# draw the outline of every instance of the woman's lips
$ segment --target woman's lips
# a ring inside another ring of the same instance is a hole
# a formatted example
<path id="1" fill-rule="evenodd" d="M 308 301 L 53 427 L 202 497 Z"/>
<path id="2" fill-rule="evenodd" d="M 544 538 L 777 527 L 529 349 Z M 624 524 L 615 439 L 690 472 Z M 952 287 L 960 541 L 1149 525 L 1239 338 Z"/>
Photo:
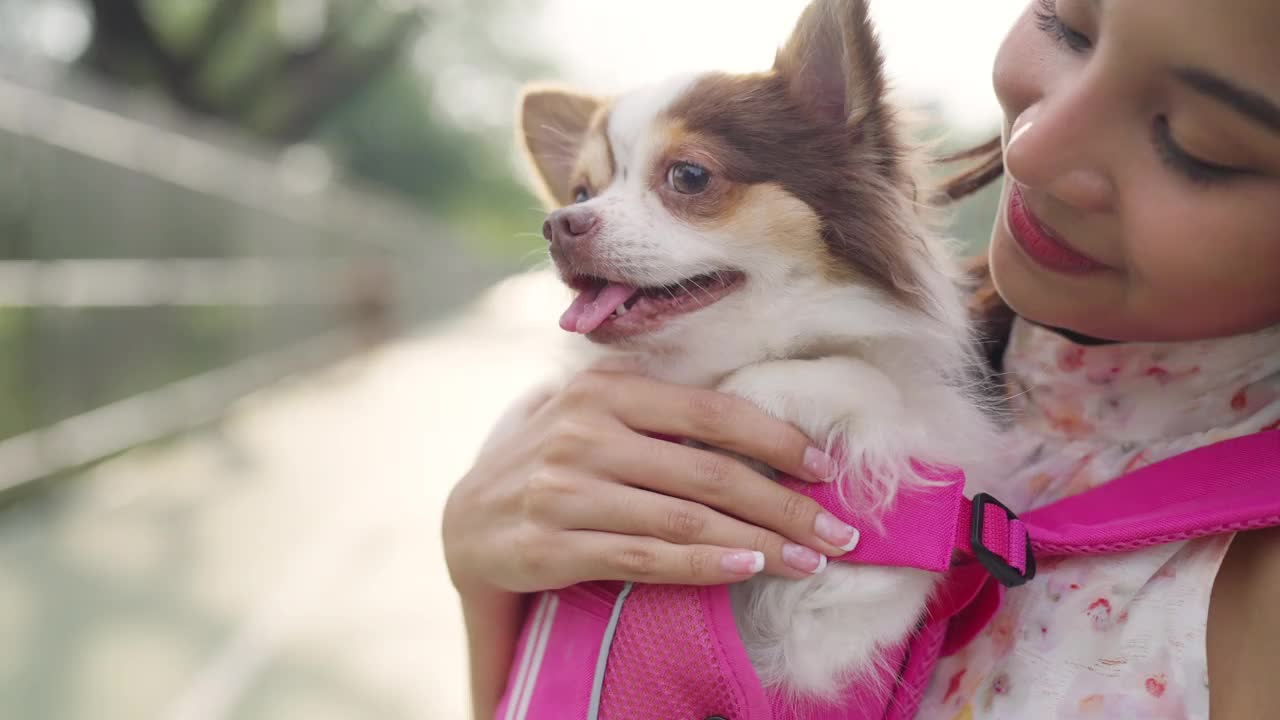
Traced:
<path id="1" fill-rule="evenodd" d="M 1010 232 L 1014 240 L 1028 257 L 1042 267 L 1055 272 L 1067 274 L 1085 274 L 1107 269 L 1107 266 L 1073 249 L 1038 221 L 1027 206 L 1020 188 L 1015 185 L 1012 189 L 1008 203 L 1007 219 Z"/>

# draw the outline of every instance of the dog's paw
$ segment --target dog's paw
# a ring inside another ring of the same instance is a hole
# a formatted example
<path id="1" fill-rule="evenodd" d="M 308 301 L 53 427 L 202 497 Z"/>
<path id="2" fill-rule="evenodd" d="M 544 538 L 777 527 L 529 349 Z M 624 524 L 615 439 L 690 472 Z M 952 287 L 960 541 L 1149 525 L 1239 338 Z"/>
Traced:
<path id="1" fill-rule="evenodd" d="M 727 377 L 721 384 L 720 390 L 748 399 L 776 417 L 798 424 L 802 430 L 816 434 L 829 431 L 833 423 L 854 420 L 857 416 L 887 413 L 901 407 L 901 397 L 889 377 L 870 364 L 851 357 L 831 357 L 813 360 L 783 360 L 762 363 L 745 367 Z"/>
<path id="2" fill-rule="evenodd" d="M 892 422 L 902 407 L 901 397 L 889 377 L 872 365 L 853 358 L 833 357 L 814 360 L 789 360 L 768 362 L 746 367 L 732 374 L 721 383 L 720 390 L 747 399 L 775 417 L 793 424 L 815 439 L 821 439 L 835 432 L 851 431 L 869 423 Z"/>
<path id="3" fill-rule="evenodd" d="M 791 360 L 768 362 L 746 367 L 725 379 L 719 389 L 746 399 L 776 418 L 794 425 L 833 455 L 849 464 L 888 466 L 888 460 L 901 454 L 891 440 L 897 435 L 892 429 L 902 427 L 902 397 L 888 375 L 867 363 L 847 356 L 813 360 Z"/>

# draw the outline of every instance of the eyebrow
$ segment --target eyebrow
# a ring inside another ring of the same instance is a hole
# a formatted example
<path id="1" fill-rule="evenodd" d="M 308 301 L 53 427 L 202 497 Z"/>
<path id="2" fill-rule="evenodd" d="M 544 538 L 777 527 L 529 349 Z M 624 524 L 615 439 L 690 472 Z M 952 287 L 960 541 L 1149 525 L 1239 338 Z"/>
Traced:
<path id="1" fill-rule="evenodd" d="M 1280 133 L 1280 107 L 1260 93 L 1242 88 L 1225 79 L 1202 70 L 1185 68 L 1175 70 L 1175 76 L 1193 90 L 1226 104 L 1236 111 L 1261 124 L 1273 132 Z"/>

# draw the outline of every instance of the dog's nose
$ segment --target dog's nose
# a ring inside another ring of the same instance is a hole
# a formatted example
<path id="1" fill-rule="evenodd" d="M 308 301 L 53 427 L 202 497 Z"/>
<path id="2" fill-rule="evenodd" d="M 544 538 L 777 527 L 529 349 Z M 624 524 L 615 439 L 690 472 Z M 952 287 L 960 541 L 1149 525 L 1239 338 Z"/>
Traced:
<path id="1" fill-rule="evenodd" d="M 569 241 L 579 240 L 591 234 L 598 224 L 598 215 L 588 208 L 570 206 L 556 210 L 549 215 L 543 227 L 543 235 L 549 242 L 562 243 Z"/>

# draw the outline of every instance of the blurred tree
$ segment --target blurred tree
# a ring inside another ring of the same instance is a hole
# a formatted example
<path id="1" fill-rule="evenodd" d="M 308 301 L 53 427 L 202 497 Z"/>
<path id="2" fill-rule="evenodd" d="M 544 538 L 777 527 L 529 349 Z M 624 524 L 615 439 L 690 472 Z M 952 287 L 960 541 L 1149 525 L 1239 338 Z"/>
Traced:
<path id="1" fill-rule="evenodd" d="M 154 84 L 186 109 L 247 126 L 273 139 L 289 143 L 305 138 L 330 110 L 357 96 L 360 90 L 401 57 L 405 48 L 418 33 L 425 11 L 412 5 L 391 8 L 380 2 L 336 3 L 308 0 L 311 14 L 323 13 L 323 29 L 294 44 L 288 44 L 289 20 L 303 13 L 280 10 L 276 38 L 262 38 L 259 15 L 265 3 L 287 8 L 297 2 L 264 3 L 247 0 L 210 1 L 200 13 L 178 10 L 179 22 L 164 22 L 177 3 L 165 5 L 144 0 L 90 0 L 95 22 L 91 44 L 82 63 L 114 81 Z M 260 59 L 229 93 L 210 87 L 203 81 L 228 52 L 239 50 L 231 38 L 246 32 L 278 47 L 256 49 Z M 253 110 L 270 101 L 281 106 L 270 122 L 252 122 Z M 378 25 L 372 37 L 358 44 L 352 40 L 369 26 Z M 289 98 L 283 105 L 274 99 L 283 91 Z"/>
<path id="2" fill-rule="evenodd" d="M 352 179 L 400 194 L 511 264 L 542 243 L 533 234 L 542 223 L 512 164 L 509 121 L 519 82 L 552 73 L 519 32 L 539 10 L 540 1 L 521 0 L 0 0 L 0 64 L 10 57 L 69 60 L 110 85 L 157 93 L 192 115 L 235 127 L 280 148 L 301 143 L 322 145 Z M 0 239 L 0 259 L 182 257 L 364 253 L 358 240 L 405 242 L 400 224 L 320 227 L 180 187 L 145 174 L 0 131 Z M 327 307 L 262 308 L 0 309 L 0 439 L 324 331 L 337 321 Z M 52 7 L 82 24 L 80 44 L 57 52 L 32 44 L 32 29 Z M 425 231 L 419 242 L 429 250 L 432 239 Z"/>
<path id="3" fill-rule="evenodd" d="M 515 177 L 510 160 L 510 132 L 505 124 L 520 81 L 547 73 L 548 63 L 535 53 L 503 39 L 503 29 L 520 24 L 537 11 L 540 3 L 522 0 L 86 0 L 94 13 L 93 36 L 80 64 L 110 81 L 159 91 L 188 112 L 236 125 L 261 138 L 283 145 L 307 141 L 324 144 L 351 175 L 399 193 L 506 252 L 523 253 L 532 243 L 511 241 L 517 232 L 532 227 L 531 198 Z"/>

